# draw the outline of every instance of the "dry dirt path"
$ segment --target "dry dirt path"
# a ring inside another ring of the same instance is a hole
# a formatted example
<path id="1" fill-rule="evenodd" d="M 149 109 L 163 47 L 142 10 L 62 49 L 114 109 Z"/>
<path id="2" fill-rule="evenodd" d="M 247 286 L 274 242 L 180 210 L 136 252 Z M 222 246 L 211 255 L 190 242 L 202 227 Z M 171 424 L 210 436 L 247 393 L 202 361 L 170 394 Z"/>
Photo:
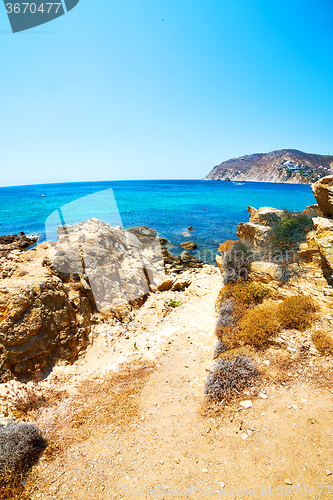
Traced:
<path id="1" fill-rule="evenodd" d="M 207 418 L 199 411 L 203 402 L 203 387 L 207 368 L 211 368 L 215 318 L 214 305 L 221 282 L 217 271 L 212 274 L 203 271 L 187 291 L 172 294 L 165 292 L 151 297 L 138 314 L 135 332 L 108 343 L 110 333 L 106 326 L 85 358 L 80 360 L 76 368 L 67 369 L 72 381 L 79 381 L 91 371 L 104 371 L 116 366 L 125 359 L 147 359 L 155 362 L 155 368 L 146 380 L 138 397 L 139 415 L 126 429 L 109 426 L 96 427 L 88 438 L 71 446 L 66 453 L 50 462 L 41 461 L 37 469 L 37 482 L 32 498 L 67 500 L 100 500 L 124 498 L 247 498 L 333 498 L 328 486 L 332 485 L 333 457 L 332 453 L 333 395 L 324 390 L 314 390 L 304 386 L 277 388 L 266 388 L 267 399 L 255 399 L 251 408 L 231 412 L 223 418 Z M 177 299 L 182 298 L 183 304 L 163 318 L 161 307 L 165 299 L 171 297 Z M 326 485 L 319 496 L 321 485 Z"/>

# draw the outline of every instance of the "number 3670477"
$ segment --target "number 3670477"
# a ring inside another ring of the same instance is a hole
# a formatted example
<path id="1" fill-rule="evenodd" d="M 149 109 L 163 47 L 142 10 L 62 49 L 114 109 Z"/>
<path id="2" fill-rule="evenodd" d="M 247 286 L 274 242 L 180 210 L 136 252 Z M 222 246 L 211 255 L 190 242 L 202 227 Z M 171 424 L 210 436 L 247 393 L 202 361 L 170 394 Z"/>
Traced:
<path id="1" fill-rule="evenodd" d="M 42 3 L 37 7 L 36 3 L 7 3 L 6 6 L 6 10 L 8 14 L 15 13 L 17 14 L 22 13 L 24 14 L 29 13 L 33 14 L 37 12 L 50 14 L 52 9 L 52 13 L 57 13 L 62 4 L 60 3 Z M 45 9 L 44 7 L 45 4 Z"/>

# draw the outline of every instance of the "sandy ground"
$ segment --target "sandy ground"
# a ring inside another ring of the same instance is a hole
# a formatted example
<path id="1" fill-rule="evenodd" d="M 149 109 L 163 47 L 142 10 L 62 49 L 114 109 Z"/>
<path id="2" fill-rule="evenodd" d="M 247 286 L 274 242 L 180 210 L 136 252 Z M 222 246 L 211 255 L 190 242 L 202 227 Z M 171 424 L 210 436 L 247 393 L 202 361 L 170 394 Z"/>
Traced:
<path id="1" fill-rule="evenodd" d="M 214 327 L 216 315 L 213 307 L 222 282 L 218 271 L 205 268 L 186 292 L 165 292 L 152 295 L 138 314 L 132 329 L 126 332 L 104 325 L 97 325 L 99 335 L 84 357 L 71 367 L 59 368 L 59 373 L 66 373 L 73 391 L 78 382 L 88 376 L 110 372 L 126 360 L 150 360 L 156 365 L 137 396 L 139 411 L 136 419 L 126 428 L 113 425 L 96 427 L 90 435 L 73 444 L 62 454 L 49 461 L 41 461 L 35 471 L 35 487 L 31 499 L 86 500 L 100 500 L 126 498 L 252 498 L 286 498 L 333 498 L 332 475 L 333 394 L 324 388 L 316 389 L 304 383 L 263 389 L 268 398 L 252 398 L 252 408 L 246 409 L 236 408 L 223 416 L 209 418 L 202 414 L 203 388 L 207 371 L 213 365 L 212 353 L 215 342 Z M 183 305 L 163 314 L 162 305 L 169 298 L 182 299 Z"/>

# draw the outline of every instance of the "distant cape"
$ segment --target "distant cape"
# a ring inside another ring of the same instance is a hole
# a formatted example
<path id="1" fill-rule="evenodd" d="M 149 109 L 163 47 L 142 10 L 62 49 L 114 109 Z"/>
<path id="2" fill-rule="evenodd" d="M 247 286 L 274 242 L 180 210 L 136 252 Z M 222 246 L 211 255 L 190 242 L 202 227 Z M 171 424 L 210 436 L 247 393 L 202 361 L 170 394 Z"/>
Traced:
<path id="1" fill-rule="evenodd" d="M 238 181 L 268 182 L 279 183 L 310 184 L 325 176 L 333 174 L 333 156 L 313 154 L 305 153 L 301 151 L 291 149 L 275 150 L 269 153 L 261 153 L 243 156 L 225 161 L 214 167 L 211 171 L 203 180 Z"/>

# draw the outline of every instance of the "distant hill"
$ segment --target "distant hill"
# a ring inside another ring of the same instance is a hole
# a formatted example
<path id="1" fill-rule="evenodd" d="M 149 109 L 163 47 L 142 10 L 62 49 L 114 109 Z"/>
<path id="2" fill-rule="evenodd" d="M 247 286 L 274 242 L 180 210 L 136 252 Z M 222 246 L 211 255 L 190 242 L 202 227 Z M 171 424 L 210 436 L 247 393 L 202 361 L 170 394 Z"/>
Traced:
<path id="1" fill-rule="evenodd" d="M 284 149 L 267 153 L 263 153 L 248 155 L 225 161 L 215 167 L 203 180 L 246 181 L 284 183 L 306 184 L 310 184 L 322 177 L 333 174 L 333 156 L 310 154 L 291 149 Z"/>

